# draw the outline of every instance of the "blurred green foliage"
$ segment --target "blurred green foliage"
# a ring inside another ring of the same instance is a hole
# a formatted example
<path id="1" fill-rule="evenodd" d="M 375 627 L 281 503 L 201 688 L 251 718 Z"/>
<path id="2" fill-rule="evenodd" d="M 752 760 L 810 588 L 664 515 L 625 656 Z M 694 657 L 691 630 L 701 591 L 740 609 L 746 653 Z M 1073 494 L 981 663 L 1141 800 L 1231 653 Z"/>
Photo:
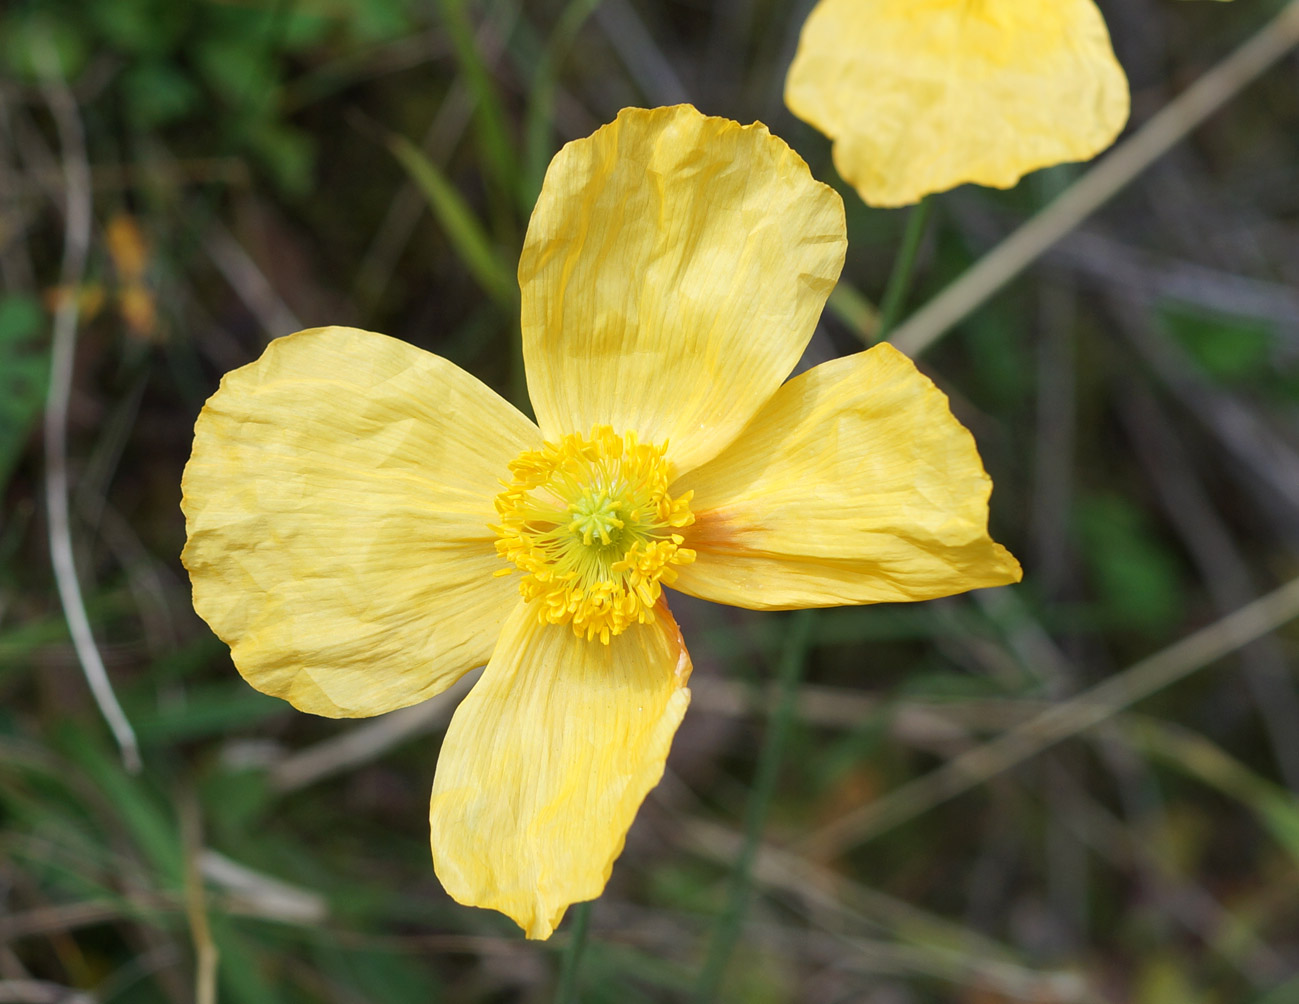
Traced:
<path id="1" fill-rule="evenodd" d="M 1077 510 L 1078 534 L 1083 554 L 1094 578 L 1099 605 L 1097 612 L 1103 626 L 1112 629 L 1135 629 L 1157 634 L 1167 630 L 1181 617 L 1185 607 L 1183 584 L 1185 574 L 1176 557 L 1161 538 L 1156 524 L 1139 505 L 1118 495 L 1097 495 L 1080 499 Z"/>
<path id="2" fill-rule="evenodd" d="M 310 191 L 318 148 L 317 139 L 288 120 L 281 105 L 281 86 L 298 60 L 307 60 L 324 45 L 347 47 L 375 44 L 410 34 L 414 27 L 408 0 L 339 0 L 327 3 L 300 3 L 288 0 L 264 3 L 173 2 L 169 0 L 121 0 L 86 5 L 75 0 L 25 0 L 0 15 L 0 65 L 18 80 L 39 80 L 41 47 L 53 46 L 61 76 L 72 80 L 83 73 L 93 58 L 120 64 L 112 79 L 113 103 L 132 132 L 142 133 L 161 128 L 200 128 L 210 144 L 213 129 L 220 147 L 250 155 L 288 195 L 303 196 Z"/>
<path id="3" fill-rule="evenodd" d="M 98 1001 L 166 1004 L 193 1001 L 205 920 L 218 955 L 219 1000 L 238 1004 L 547 1000 L 565 930 L 550 944 L 523 943 L 511 923 L 450 902 L 429 864 L 427 792 L 441 725 L 433 718 L 369 755 L 337 745 L 367 727 L 303 716 L 250 689 L 193 610 L 178 556 L 185 530 L 177 506 L 193 417 L 224 371 L 254 359 L 278 325 L 347 322 L 395 333 L 468 367 L 523 403 L 514 265 L 548 157 L 629 105 L 677 99 L 681 88 L 708 113 L 763 119 L 845 196 L 851 249 L 836 304 L 819 329 L 811 359 L 851 352 L 868 337 L 907 214 L 866 208 L 838 181 L 827 142 L 783 111 L 779 84 L 807 4 L 539 0 L 25 0 L 0 9 L 0 985 L 28 978 L 95 991 Z M 1265 710 L 1294 689 L 1292 628 L 1267 640 L 1283 668 L 1258 689 L 1258 648 L 828 858 L 806 851 L 806 838 L 1225 614 L 1224 581 L 1264 589 L 1295 573 L 1294 500 L 1242 460 L 1231 418 L 1245 413 L 1282 463 L 1298 441 L 1293 323 L 1299 100 L 1288 80 L 1265 81 L 1265 98 L 1224 112 L 1221 120 L 1089 226 L 1146 252 L 1158 267 L 1245 272 L 1233 248 L 1262 248 L 1248 270 L 1269 307 L 1225 312 L 1208 291 L 1201 302 L 1119 287 L 1102 269 L 1050 262 L 971 317 L 923 361 L 972 431 L 996 485 L 992 529 L 1026 564 L 1025 584 L 1007 593 L 821 613 L 768 831 L 769 859 L 723 999 L 871 1004 L 1286 1004 L 1298 1000 L 1299 803 L 1286 782 L 1285 736 L 1269 731 Z M 725 901 L 727 876 L 769 710 L 768 683 L 790 624 L 780 614 L 752 615 L 673 598 L 696 663 L 695 705 L 594 916 L 581 1000 L 611 1004 L 683 1000 Z M 73 534 L 87 610 L 147 768 L 134 777 L 120 766 L 81 680 L 47 563 L 38 430 L 49 374 L 50 303 L 80 295 L 97 285 L 112 309 L 85 310 L 70 412 Z M 1104 5 L 1143 110 L 1224 52 L 1226 36 L 1242 36 L 1259 14 L 1247 4 Z M 908 303 L 931 297 L 1076 176 L 1073 167 L 1008 192 L 959 190 L 938 199 Z M 38 82 L 45 53 L 75 98 L 85 128 L 96 216 L 86 290 L 58 291 L 62 217 L 57 133 Z M 143 236 L 141 291 L 162 318 L 155 331 L 132 330 L 116 297 L 109 219 L 127 216 Z M 1170 484 L 1193 484 L 1238 568 L 1200 566 Z M 1143 453 L 1130 396 L 1159 404 L 1140 421 L 1162 422 L 1187 457 Z M 1130 330 L 1134 313 L 1195 379 L 1159 369 Z M 336 770 L 293 777 L 306 761 Z"/>
<path id="4" fill-rule="evenodd" d="M 45 337 L 45 316 L 40 304 L 31 295 L 17 294 L 0 295 L 0 385 L 0 485 L 5 484 L 26 444 L 32 426 L 42 410 L 49 379 L 49 352 Z"/>

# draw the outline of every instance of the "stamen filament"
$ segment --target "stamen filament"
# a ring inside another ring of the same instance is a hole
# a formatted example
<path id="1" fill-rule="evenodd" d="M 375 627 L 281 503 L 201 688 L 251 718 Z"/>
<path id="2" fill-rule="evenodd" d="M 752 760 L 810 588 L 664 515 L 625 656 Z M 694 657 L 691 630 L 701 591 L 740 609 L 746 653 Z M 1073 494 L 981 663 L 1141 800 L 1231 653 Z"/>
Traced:
<path id="1" fill-rule="evenodd" d="M 672 468 L 666 458 L 666 443 L 659 447 L 640 443 L 632 431 L 619 436 L 609 426 L 596 426 L 588 439 L 576 433 L 519 456 L 510 466 L 512 478 L 497 497 L 496 508 L 501 517 L 496 546 L 499 553 L 525 573 L 519 589 L 526 601 L 535 601 L 539 619 L 553 624 L 571 623 L 576 634 L 605 643 L 632 624 L 647 622 L 665 584 L 676 578 L 674 567 L 694 560 L 694 552 L 681 546 L 684 537 L 672 531 L 693 523 L 689 505 L 692 492 L 673 500 L 667 491 Z"/>

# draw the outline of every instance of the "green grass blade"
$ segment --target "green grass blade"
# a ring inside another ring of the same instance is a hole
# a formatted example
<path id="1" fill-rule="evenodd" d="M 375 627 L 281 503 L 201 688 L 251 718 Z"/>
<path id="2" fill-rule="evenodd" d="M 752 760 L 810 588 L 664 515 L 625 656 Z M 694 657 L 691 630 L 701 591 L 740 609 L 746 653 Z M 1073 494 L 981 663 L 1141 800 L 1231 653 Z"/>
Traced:
<path id="1" fill-rule="evenodd" d="M 880 317 L 878 309 L 848 280 L 841 279 L 832 292 L 827 303 L 829 310 L 845 324 L 868 346 L 873 345 L 878 339 Z"/>
<path id="2" fill-rule="evenodd" d="M 475 100 L 475 116 L 485 164 L 489 175 L 499 191 L 515 198 L 520 192 L 518 181 L 518 156 L 509 135 L 505 110 L 491 72 L 483 60 L 475 39 L 464 0 L 440 0 L 439 4 L 445 25 L 466 83 Z"/>
<path id="3" fill-rule="evenodd" d="M 559 68 L 570 50 L 580 28 L 600 4 L 602 0 L 570 0 L 551 34 L 533 75 L 531 95 L 526 114 L 524 149 L 525 153 L 524 192 L 525 208 L 531 206 L 539 193 L 546 169 L 554 151 L 551 131 Z"/>
<path id="4" fill-rule="evenodd" d="M 718 922 L 696 985 L 694 999 L 699 1004 L 712 1004 L 716 1001 L 732 954 L 740 936 L 751 893 L 752 871 L 766 818 L 774 795 L 780 767 L 794 721 L 798 686 L 802 677 L 815 614 L 813 610 L 800 610 L 789 619 L 786 643 L 782 654 L 778 679 L 779 695 L 756 766 L 753 786 L 746 809 L 744 840 L 732 874 L 728 901 Z"/>
<path id="5" fill-rule="evenodd" d="M 896 324 L 903 310 L 910 287 L 917 256 L 931 217 L 935 198 L 930 196 L 923 199 L 910 210 L 900 248 L 882 298 L 875 337 L 879 339 L 885 338 Z"/>
<path id="6" fill-rule="evenodd" d="M 563 956 L 560 976 L 554 1000 L 556 1004 L 578 1004 L 580 997 L 579 991 L 582 962 L 587 943 L 592 905 L 591 902 L 581 902 L 574 907 L 572 925 L 569 934 L 569 942 Z"/>
<path id="7" fill-rule="evenodd" d="M 1127 732 L 1139 749 L 1175 769 L 1239 801 L 1254 812 L 1259 822 L 1294 860 L 1299 864 L 1299 799 L 1281 786 L 1258 775 L 1203 736 L 1183 727 L 1145 717 Z"/>
<path id="8" fill-rule="evenodd" d="M 482 223 L 456 188 L 441 169 L 423 154 L 421 150 L 404 137 L 393 135 L 388 138 L 389 149 L 424 193 L 431 209 L 457 253 L 477 282 L 499 304 L 513 314 L 517 296 L 517 286 L 511 270 L 503 261 Z"/>

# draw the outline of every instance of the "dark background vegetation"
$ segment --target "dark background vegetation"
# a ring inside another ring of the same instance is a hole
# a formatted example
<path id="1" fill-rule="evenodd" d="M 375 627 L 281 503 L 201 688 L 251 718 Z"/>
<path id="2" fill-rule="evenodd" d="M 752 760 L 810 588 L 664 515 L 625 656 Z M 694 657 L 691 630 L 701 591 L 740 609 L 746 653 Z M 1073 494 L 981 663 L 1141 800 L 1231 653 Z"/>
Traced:
<path id="1" fill-rule="evenodd" d="M 194 1000 L 215 947 L 220 1000 L 243 1004 L 549 1000 L 567 926 L 548 944 L 526 943 L 506 918 L 451 903 L 430 868 L 425 809 L 441 732 L 458 695 L 365 724 L 314 719 L 249 689 L 189 604 L 178 488 L 196 414 L 224 371 L 254 359 L 272 336 L 337 322 L 381 330 L 446 356 L 521 403 L 513 267 L 545 164 L 561 142 L 590 133 L 624 106 L 692 101 L 705 112 L 767 123 L 846 196 L 850 243 L 845 279 L 808 352 L 814 362 L 862 347 L 908 214 L 868 209 L 835 176 L 826 141 L 783 109 L 780 88 L 808 2 L 757 0 L 283 0 L 38 0 L 0 11 L 0 999 L 170 1002 Z M 725 999 L 745 1002 L 1280 1004 L 1299 1000 L 1299 720 L 1292 625 L 1241 648 L 1219 619 L 1299 574 L 1299 64 L 1292 55 L 1220 112 L 921 360 L 975 434 L 994 482 L 992 529 L 1026 564 L 1024 585 L 920 605 L 835 610 L 816 616 L 800 704 Z M 673 600 L 696 663 L 695 698 L 661 786 L 647 800 L 593 920 L 582 999 L 623 1003 L 683 999 L 722 905 L 788 618 Z M 145 771 L 127 773 L 87 691 L 65 624 L 48 557 L 40 421 L 50 369 L 52 310 L 69 296 L 81 307 L 68 427 L 73 548 L 92 626 L 115 690 L 140 737 Z M 1133 91 L 1133 129 L 1264 23 L 1280 3 L 1102 2 Z M 938 197 L 909 304 L 933 295 L 1086 169 L 1068 165 L 1031 176 L 1009 193 L 964 188 Z M 95 223 L 84 277 L 61 286 L 67 150 L 52 111 L 67 96 L 84 130 Z M 838 839 L 845 815 L 986 746 L 1015 727 L 1025 755 L 987 762 L 974 783 L 929 789 Z M 1160 652 L 1181 668 L 1145 697 L 1140 660 Z M 1069 735 L 1057 744 L 1023 723 L 1062 705 Z M 1105 703 L 1064 702 L 1106 680 Z"/>

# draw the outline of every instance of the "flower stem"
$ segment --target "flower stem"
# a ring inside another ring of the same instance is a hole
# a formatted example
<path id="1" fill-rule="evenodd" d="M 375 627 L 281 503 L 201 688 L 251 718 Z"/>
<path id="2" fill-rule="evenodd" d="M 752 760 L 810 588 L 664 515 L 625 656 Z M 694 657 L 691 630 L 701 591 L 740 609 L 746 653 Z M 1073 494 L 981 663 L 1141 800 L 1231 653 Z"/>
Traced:
<path id="1" fill-rule="evenodd" d="M 581 963 L 586 948 L 592 902 L 583 902 L 575 905 L 572 914 L 573 920 L 568 943 L 563 959 L 559 981 L 554 1000 L 555 1004 L 577 1004 Z"/>
<path id="2" fill-rule="evenodd" d="M 727 904 L 719 919 L 695 988 L 694 1000 L 700 1004 L 714 1004 L 734 948 L 739 939 L 751 892 L 753 868 L 784 752 L 794 720 L 798 686 L 801 679 L 815 611 L 802 610 L 792 616 L 779 668 L 777 700 L 757 762 L 752 790 L 747 803 L 743 841 L 732 875 Z"/>
<path id="3" fill-rule="evenodd" d="M 929 221 L 932 214 L 933 202 L 932 197 L 925 197 L 909 212 L 901 246 L 895 261 L 881 303 L 877 328 L 875 334 L 876 340 L 883 340 L 896 325 L 909 289 L 916 258 Z"/>

